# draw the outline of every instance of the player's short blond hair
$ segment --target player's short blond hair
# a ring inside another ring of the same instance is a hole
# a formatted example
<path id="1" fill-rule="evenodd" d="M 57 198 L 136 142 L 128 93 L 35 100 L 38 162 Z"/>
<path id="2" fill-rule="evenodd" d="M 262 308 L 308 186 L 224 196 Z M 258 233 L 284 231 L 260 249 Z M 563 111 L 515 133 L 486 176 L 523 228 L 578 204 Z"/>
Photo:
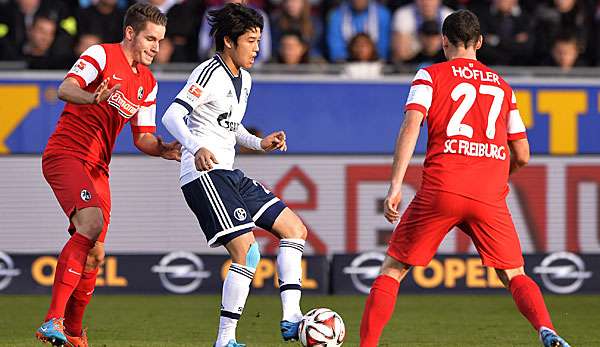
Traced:
<path id="1" fill-rule="evenodd" d="M 146 22 L 151 22 L 158 25 L 166 27 L 167 23 L 167 19 L 166 15 L 161 12 L 158 8 L 152 5 L 143 3 L 137 3 L 129 7 L 124 17 L 124 22 L 123 26 L 124 30 L 127 26 L 131 26 L 137 34 L 145 28 Z"/>

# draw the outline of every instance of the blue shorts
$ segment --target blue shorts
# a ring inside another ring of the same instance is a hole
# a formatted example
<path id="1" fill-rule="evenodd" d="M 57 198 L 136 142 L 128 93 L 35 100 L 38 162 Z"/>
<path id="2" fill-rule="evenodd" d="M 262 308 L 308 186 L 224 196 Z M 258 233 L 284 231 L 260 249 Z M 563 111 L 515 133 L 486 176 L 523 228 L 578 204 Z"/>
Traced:
<path id="1" fill-rule="evenodd" d="M 233 239 L 243 234 L 252 231 L 255 225 L 270 231 L 276 219 L 286 206 L 281 200 L 255 180 L 246 177 L 241 170 L 226 170 L 218 169 L 207 172 L 202 172 L 199 178 L 182 186 L 182 190 L 187 203 L 196 216 L 203 231 L 210 247 L 215 247 L 226 244 Z"/>

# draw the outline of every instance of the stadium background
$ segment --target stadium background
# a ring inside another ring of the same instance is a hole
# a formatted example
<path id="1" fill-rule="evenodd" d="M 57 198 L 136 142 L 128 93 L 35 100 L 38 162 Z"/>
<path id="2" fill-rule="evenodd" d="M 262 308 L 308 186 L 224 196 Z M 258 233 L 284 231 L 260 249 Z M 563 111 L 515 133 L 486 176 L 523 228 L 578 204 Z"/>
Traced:
<path id="1" fill-rule="evenodd" d="M 383 218 L 381 207 L 387 188 L 395 139 L 403 117 L 402 110 L 414 71 L 420 62 L 395 61 L 391 57 L 369 62 L 327 63 L 326 43 L 319 63 L 291 65 L 279 61 L 262 63 L 254 69 L 254 83 L 244 124 L 265 134 L 282 128 L 288 135 L 289 153 L 273 155 L 239 154 L 236 165 L 280 196 L 299 214 L 309 228 L 304 287 L 312 294 L 361 294 L 367 292 L 376 272 L 392 228 Z M 526 256 L 527 270 L 547 294 L 575 294 L 597 303 L 600 290 L 600 156 L 600 74 L 596 67 L 595 31 L 599 28 L 590 9 L 585 45 L 578 44 L 578 67 L 497 66 L 515 90 L 531 145 L 532 159 L 529 165 L 511 178 L 508 201 Z M 113 208 L 107 246 L 108 258 L 98 282 L 97 294 L 218 294 L 227 262 L 222 249 L 208 249 L 194 217 L 185 204 L 178 186 L 178 164 L 138 155 L 127 129 L 119 137 L 111 166 Z M 41 174 L 40 155 L 64 105 L 56 97 L 56 90 L 64 74 L 64 69 L 36 71 L 28 56 L 16 61 L 0 61 L 0 285 L 0 299 L 14 300 L 13 294 L 49 294 L 56 257 L 67 238 L 65 218 Z M 442 244 L 439 254 L 429 267 L 413 271 L 402 290 L 408 293 L 491 294 L 503 291 L 494 273 L 481 267 L 471 242 L 459 232 L 453 230 Z M 169 104 L 200 56 L 188 60 L 154 65 L 159 82 L 158 119 Z M 262 230 L 257 231 L 264 256 L 253 284 L 253 293 L 277 294 L 274 255 L 277 243 Z M 403 209 L 418 189 L 426 137 L 423 129 L 405 182 Z M 532 38 L 539 8 L 555 3 L 524 1 L 520 7 L 531 14 Z M 552 51 L 539 52 L 532 48 L 528 65 L 551 60 Z M 327 18 L 321 12 L 336 5 L 328 1 L 310 1 L 327 26 Z M 11 45 L 3 28 L 13 28 L 0 15 L 0 44 Z M 276 19 L 278 2 L 255 2 Z M 445 3 L 452 7 L 479 6 L 486 2 L 460 1 Z M 19 2 L 0 1 L 4 15 Z M 411 2 L 391 1 L 386 4 L 392 9 Z M 598 314 L 587 313 L 584 320 L 598 320 Z M 158 134 L 170 138 L 158 121 Z M 68 28 L 68 14 L 58 23 Z M 580 1 L 591 9 L 595 9 L 593 1 Z M 191 6 L 194 1 L 184 1 L 175 5 Z"/>

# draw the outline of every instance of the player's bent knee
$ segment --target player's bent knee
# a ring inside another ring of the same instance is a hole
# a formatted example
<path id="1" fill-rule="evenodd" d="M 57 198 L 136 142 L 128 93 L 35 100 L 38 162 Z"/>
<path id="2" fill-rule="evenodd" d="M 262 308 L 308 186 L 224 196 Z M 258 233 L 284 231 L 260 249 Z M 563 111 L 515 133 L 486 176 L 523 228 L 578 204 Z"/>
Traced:
<path id="1" fill-rule="evenodd" d="M 514 277 L 521 275 L 525 275 L 524 268 L 522 267 L 518 267 L 520 268 L 508 269 L 501 269 L 495 268 L 495 270 L 500 280 L 506 288 L 509 288 L 510 282 Z"/>
<path id="2" fill-rule="evenodd" d="M 260 252 L 259 246 L 257 242 L 254 242 L 250 247 L 246 256 L 246 266 L 254 269 L 258 266 L 261 257 Z"/>
<path id="3" fill-rule="evenodd" d="M 294 238 L 306 240 L 307 236 L 307 229 L 306 227 L 303 223 L 299 223 L 294 229 L 294 234 L 292 238 Z"/>

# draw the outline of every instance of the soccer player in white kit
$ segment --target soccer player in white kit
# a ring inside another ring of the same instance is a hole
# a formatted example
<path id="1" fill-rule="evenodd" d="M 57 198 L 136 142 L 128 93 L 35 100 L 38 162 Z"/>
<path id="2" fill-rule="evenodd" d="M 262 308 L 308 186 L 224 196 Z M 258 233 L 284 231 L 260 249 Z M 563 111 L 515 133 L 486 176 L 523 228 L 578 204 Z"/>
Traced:
<path id="1" fill-rule="evenodd" d="M 220 321 L 216 347 L 229 347 L 246 346 L 236 341 L 235 331 L 249 292 L 250 285 L 260 258 L 259 248 L 252 231 L 255 226 L 268 230 L 281 240 L 277 262 L 283 313 L 281 332 L 284 340 L 298 340 L 298 324 L 303 316 L 300 308 L 301 288 L 301 260 L 307 233 L 306 228 L 298 216 L 273 194 L 256 181 L 246 177 L 242 171 L 233 169 L 236 143 L 260 151 L 287 150 L 284 131 L 275 132 L 262 139 L 250 134 L 241 123 L 244 115 L 251 86 L 251 75 L 245 70 L 252 66 L 257 55 L 263 22 L 262 17 L 254 10 L 239 4 L 228 4 L 220 10 L 209 11 L 209 21 L 212 27 L 211 34 L 215 39 L 217 54 L 197 67 L 189 77 L 187 83 L 164 114 L 162 121 L 168 130 L 183 146 L 181 165 L 180 184 L 187 203 L 196 216 L 211 248 L 224 245 L 233 260 L 223 285 Z"/>

